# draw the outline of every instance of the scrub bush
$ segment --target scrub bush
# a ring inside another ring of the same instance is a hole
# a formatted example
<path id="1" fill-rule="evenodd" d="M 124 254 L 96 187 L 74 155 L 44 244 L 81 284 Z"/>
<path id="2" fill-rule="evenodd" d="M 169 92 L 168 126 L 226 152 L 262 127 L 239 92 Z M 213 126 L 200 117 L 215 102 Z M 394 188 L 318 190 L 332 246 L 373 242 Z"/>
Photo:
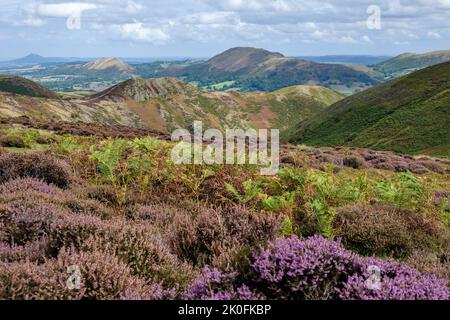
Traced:
<path id="1" fill-rule="evenodd" d="M 444 247 L 450 242 L 450 236 L 449 232 L 443 224 L 435 218 L 426 218 L 421 212 L 403 209 L 394 206 L 378 205 L 366 205 L 364 206 L 346 206 L 338 209 L 333 224 L 336 236 L 340 238 L 344 246 L 357 252 L 364 255 L 389 256 L 397 258 L 403 258 L 409 256 L 414 250 L 421 249 L 436 249 Z"/>
<path id="2" fill-rule="evenodd" d="M 67 188 L 72 181 L 72 172 L 70 166 L 65 162 L 47 155 L 38 153 L 20 154 L 12 153 L 0 154 L 0 184 L 15 179 L 28 177 L 42 180 L 49 184 L 53 184 L 61 188 Z"/>
<path id="3" fill-rule="evenodd" d="M 3 136 L 5 137 L 0 137 L 0 146 L 4 147 L 19 148 L 25 148 L 26 146 L 25 142 L 24 141 L 21 137 L 17 136 Z"/>

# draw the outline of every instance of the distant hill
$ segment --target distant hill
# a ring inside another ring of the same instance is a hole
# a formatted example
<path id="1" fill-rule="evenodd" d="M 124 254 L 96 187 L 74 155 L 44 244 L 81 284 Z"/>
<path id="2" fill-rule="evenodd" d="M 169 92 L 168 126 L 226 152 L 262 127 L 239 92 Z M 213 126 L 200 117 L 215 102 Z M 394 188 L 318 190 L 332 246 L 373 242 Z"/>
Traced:
<path id="1" fill-rule="evenodd" d="M 29 64 L 42 63 L 48 61 L 48 59 L 36 54 L 30 54 L 26 56 L 21 58 L 10 61 L 11 62 L 13 62 L 21 64 Z"/>
<path id="2" fill-rule="evenodd" d="M 335 103 L 324 111 L 300 123 L 290 139 L 292 142 L 323 146 L 334 146 L 339 145 L 365 147 L 373 149 L 391 150 L 404 153 L 425 154 L 450 157 L 450 61 L 423 69 L 401 78 L 380 85 Z"/>
<path id="3" fill-rule="evenodd" d="M 243 93 L 229 92 L 206 92 L 175 78 L 167 78 L 147 79 L 133 78 L 98 93 L 85 97 L 77 97 L 61 100 L 41 100 L 23 96 L 13 96 L 0 93 L 0 117 L 5 117 L 27 115 L 42 121 L 71 121 L 94 122 L 104 124 L 120 124 L 136 127 L 142 127 L 169 132 L 177 128 L 190 128 L 194 120 L 202 121 L 205 128 L 278 128 L 284 133 L 301 119 L 305 119 L 323 110 L 331 104 L 341 99 L 341 95 L 329 89 L 316 86 L 300 86 L 288 88 L 274 92 Z"/>
<path id="4" fill-rule="evenodd" d="M 378 82 L 367 74 L 339 64 L 323 64 L 286 57 L 279 53 L 275 53 L 262 49 L 239 47 L 230 49 L 206 61 L 183 64 L 161 64 L 159 68 L 155 66 L 145 68 L 141 65 L 138 69 L 147 77 L 154 75 L 161 76 L 171 76 L 180 78 L 188 82 L 193 82 L 202 87 L 210 87 L 215 90 L 219 89 L 223 90 L 232 89 L 240 91 L 273 91 L 285 87 L 296 85 L 318 85 L 331 87 L 336 86 L 358 87 L 365 88 Z"/>
<path id="5" fill-rule="evenodd" d="M 52 92 L 38 84 L 32 81 L 22 77 L 16 76 L 0 76 L 0 92 L 5 92 L 23 95 L 33 97 L 49 98 L 54 99 L 59 97 Z"/>
<path id="6" fill-rule="evenodd" d="M 388 78 L 394 78 L 400 76 L 405 75 L 414 71 L 420 69 L 437 64 L 445 62 L 450 61 L 450 50 L 445 50 L 441 51 L 437 51 L 420 54 L 409 53 L 405 53 L 384 62 L 377 64 L 374 68 L 375 70 L 384 74 Z"/>
<path id="7" fill-rule="evenodd" d="M 229 73 L 238 73 L 247 74 L 253 72 L 257 68 L 265 64 L 269 64 L 284 58 L 283 54 L 270 52 L 266 50 L 262 49 L 238 47 L 230 49 L 220 54 L 215 56 L 207 61 L 203 66 L 209 66 L 211 70 Z"/>
<path id="8" fill-rule="evenodd" d="M 67 63 L 59 63 L 48 65 L 42 68 L 30 68 L 21 72 L 36 79 L 42 79 L 42 83 L 50 89 L 59 92 L 87 91 L 92 92 L 99 92 L 113 85 L 129 79 L 134 76 L 134 67 L 119 59 L 113 58 L 100 58 L 88 62 L 82 61 L 75 61 Z M 9 72 L 6 69 L 5 73 Z"/>
<path id="9" fill-rule="evenodd" d="M 73 61 L 79 61 L 79 59 L 75 58 L 50 57 L 44 57 L 40 55 L 36 54 L 29 54 L 29 55 L 16 59 L 8 61 L 0 62 L 0 65 L 13 66 L 27 66 L 40 64 L 55 63 L 61 63 Z"/>
<path id="10" fill-rule="evenodd" d="M 134 70 L 130 65 L 119 59 L 113 58 L 99 58 L 99 59 L 89 62 L 83 65 L 82 68 L 86 70 L 103 71 L 113 71 L 123 73 L 132 74 Z"/>

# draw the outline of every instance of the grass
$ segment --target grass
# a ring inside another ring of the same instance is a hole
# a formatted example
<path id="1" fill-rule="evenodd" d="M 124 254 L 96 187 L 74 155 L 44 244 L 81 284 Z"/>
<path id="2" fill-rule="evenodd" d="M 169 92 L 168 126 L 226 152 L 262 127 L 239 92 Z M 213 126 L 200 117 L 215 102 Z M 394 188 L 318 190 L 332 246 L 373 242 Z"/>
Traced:
<path id="1" fill-rule="evenodd" d="M 210 85 L 211 86 L 207 86 L 212 90 L 216 90 L 220 91 L 225 89 L 223 88 L 232 88 L 236 81 L 226 81 L 222 82 Z"/>

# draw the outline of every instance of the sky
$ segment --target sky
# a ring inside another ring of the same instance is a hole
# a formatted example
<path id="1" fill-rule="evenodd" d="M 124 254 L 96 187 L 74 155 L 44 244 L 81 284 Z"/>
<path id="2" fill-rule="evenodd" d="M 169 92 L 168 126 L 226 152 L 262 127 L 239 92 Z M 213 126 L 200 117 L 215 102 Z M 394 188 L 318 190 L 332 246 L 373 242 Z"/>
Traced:
<path id="1" fill-rule="evenodd" d="M 210 57 L 232 47 L 241 46 L 258 47 L 292 56 L 346 54 L 393 55 L 405 52 L 424 52 L 450 48 L 450 0 L 358 0 L 146 0 L 33 1 L 27 0 L 0 0 L 0 59 L 15 58 L 34 53 L 50 57 Z"/>

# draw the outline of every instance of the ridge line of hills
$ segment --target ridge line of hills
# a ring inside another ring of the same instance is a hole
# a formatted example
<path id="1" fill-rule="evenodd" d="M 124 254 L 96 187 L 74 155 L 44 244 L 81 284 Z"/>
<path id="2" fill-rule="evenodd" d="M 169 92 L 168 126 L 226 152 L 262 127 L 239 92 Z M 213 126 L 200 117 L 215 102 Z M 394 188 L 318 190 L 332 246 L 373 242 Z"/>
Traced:
<path id="1" fill-rule="evenodd" d="M 132 78 L 109 88 L 102 92 L 83 97 L 66 97 L 59 99 L 55 94 L 44 99 L 30 91 L 19 91 L 15 90 L 0 94 L 0 117 L 30 116 L 39 120 L 97 122 L 104 124 L 120 124 L 135 127 L 145 127 L 167 132 L 177 128 L 189 128 L 193 120 L 202 120 L 208 127 L 221 128 L 234 127 L 279 128 L 284 130 L 293 125 L 300 119 L 308 117 L 342 98 L 340 94 L 329 89 L 317 86 L 295 86 L 272 92 L 247 93 L 227 92 L 206 92 L 175 78 L 164 78 L 148 79 Z M 24 85 L 40 86 L 25 78 Z M 7 91 L 3 85 L 0 80 L 0 91 Z"/>
<path id="2" fill-rule="evenodd" d="M 348 95 L 368 88 L 377 84 L 435 64 L 450 61 L 450 50 L 444 50 L 419 54 L 407 53 L 391 58 L 356 56 L 350 59 L 346 56 L 333 56 L 319 57 L 313 61 L 299 57 L 285 57 L 281 53 L 250 47 L 236 47 L 225 51 L 209 59 L 199 60 L 160 61 L 141 63 L 128 63 L 118 58 L 101 58 L 90 61 L 85 59 L 55 58 L 47 58 L 32 54 L 23 58 L 11 61 L 11 63 L 24 63 L 27 67 L 0 70 L 3 73 L 27 76 L 41 82 L 54 91 L 100 91 L 134 76 L 145 78 L 176 77 L 200 88 L 212 91 L 224 91 L 231 90 L 243 92 L 272 91 L 294 85 L 319 85 L 328 87 Z M 339 61 L 334 64 L 333 59 Z"/>

